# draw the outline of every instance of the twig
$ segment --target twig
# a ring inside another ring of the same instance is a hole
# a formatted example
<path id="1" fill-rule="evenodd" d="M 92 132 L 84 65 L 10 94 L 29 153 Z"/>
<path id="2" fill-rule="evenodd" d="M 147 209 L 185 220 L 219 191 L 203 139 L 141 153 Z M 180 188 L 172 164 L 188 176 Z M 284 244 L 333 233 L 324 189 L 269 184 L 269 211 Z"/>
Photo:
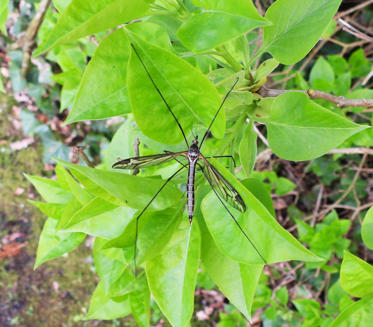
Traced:
<path id="1" fill-rule="evenodd" d="M 373 155 L 373 150 L 372 148 L 362 147 L 358 147 L 354 148 L 342 148 L 334 149 L 329 151 L 328 154 L 358 154 Z"/>
<path id="2" fill-rule="evenodd" d="M 329 212 L 335 209 L 337 205 L 338 205 L 345 199 L 355 186 L 357 180 L 365 163 L 368 154 L 364 154 L 359 166 L 359 167 L 354 176 L 349 186 L 343 193 L 333 204 L 328 206 L 328 207 L 317 214 L 314 214 L 304 219 L 306 220 L 313 219 L 314 216 L 318 217 L 322 216 L 322 217 L 326 215 Z"/>
<path id="3" fill-rule="evenodd" d="M 50 4 L 51 0 L 41 0 L 37 11 L 28 28 L 24 34 L 12 45 L 11 50 L 23 49 L 23 59 L 21 69 L 21 75 L 23 79 L 25 77 L 29 67 L 29 63 L 30 63 L 33 50 L 36 46 L 35 38 L 37 34 L 46 12 Z"/>
<path id="4" fill-rule="evenodd" d="M 262 141 L 266 146 L 269 146 L 268 140 L 267 140 L 255 125 L 253 125 L 253 128 L 256 133 Z"/>
<path id="5" fill-rule="evenodd" d="M 72 147 L 73 154 L 76 156 L 80 156 L 81 158 L 89 167 L 94 168 L 94 163 L 91 161 L 90 160 L 84 152 L 84 148 L 80 146 L 76 146 Z"/>
<path id="6" fill-rule="evenodd" d="M 336 96 L 322 91 L 314 90 L 286 90 L 270 89 L 264 86 L 257 92 L 263 97 L 276 97 L 284 93 L 289 92 L 298 92 L 303 93 L 307 95 L 311 98 L 317 98 L 322 99 L 335 104 L 339 107 L 351 106 L 352 107 L 373 107 L 373 99 L 349 99 L 342 96 Z"/>
<path id="7" fill-rule="evenodd" d="M 316 205 L 313 212 L 313 216 L 310 224 L 312 228 L 313 227 L 314 227 L 316 222 L 317 214 L 317 213 L 319 210 L 321 204 L 322 196 L 323 198 L 324 187 L 325 186 L 321 185 L 318 195 Z"/>
<path id="8" fill-rule="evenodd" d="M 342 19 L 340 18 L 339 17 L 338 22 L 342 25 L 342 29 L 348 33 L 360 39 L 372 42 L 373 40 L 371 37 L 363 33 L 356 28 L 351 25 Z"/>
<path id="9" fill-rule="evenodd" d="M 336 19 L 337 18 L 343 17 L 349 14 L 357 11 L 362 9 L 370 4 L 372 4 L 373 2 L 373 0 L 368 0 L 364 2 L 343 12 L 340 12 L 340 13 L 336 15 Z"/>

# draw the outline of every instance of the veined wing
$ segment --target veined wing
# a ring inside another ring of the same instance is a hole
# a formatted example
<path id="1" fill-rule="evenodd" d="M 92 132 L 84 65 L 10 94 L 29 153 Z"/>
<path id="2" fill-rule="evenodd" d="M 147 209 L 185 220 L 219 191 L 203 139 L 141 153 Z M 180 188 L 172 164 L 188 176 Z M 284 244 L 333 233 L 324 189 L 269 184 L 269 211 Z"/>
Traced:
<path id="1" fill-rule="evenodd" d="M 235 208 L 242 212 L 246 212 L 246 206 L 242 198 L 238 192 L 223 176 L 206 158 L 202 157 L 205 165 L 203 172 L 205 176 L 208 180 L 210 184 L 219 195 L 226 201 Z"/>
<path id="2" fill-rule="evenodd" d="M 182 152 L 168 152 L 163 154 L 159 154 L 143 156 L 129 158 L 120 160 L 113 164 L 112 168 L 119 169 L 138 169 L 158 165 L 162 164 L 175 158 L 182 155 L 186 156 L 186 152 L 184 151 Z"/>

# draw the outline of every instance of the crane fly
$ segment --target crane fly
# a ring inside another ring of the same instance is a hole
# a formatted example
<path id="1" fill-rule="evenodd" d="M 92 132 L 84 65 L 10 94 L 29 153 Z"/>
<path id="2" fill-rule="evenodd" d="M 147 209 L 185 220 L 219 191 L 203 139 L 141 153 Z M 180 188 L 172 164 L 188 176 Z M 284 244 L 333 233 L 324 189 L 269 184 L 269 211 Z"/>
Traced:
<path id="1" fill-rule="evenodd" d="M 134 45 L 131 42 L 131 46 L 155 89 L 159 95 L 178 126 L 182 134 L 188 149 L 185 151 L 175 152 L 165 151 L 165 153 L 152 155 L 132 157 L 115 162 L 112 167 L 116 169 L 128 169 L 137 170 L 143 168 L 162 164 L 169 161 L 174 160 L 178 161 L 182 166 L 173 174 L 169 177 L 145 207 L 136 218 L 136 227 L 134 257 L 135 269 L 136 271 L 136 261 L 138 228 L 138 223 L 141 216 L 162 190 L 179 172 L 188 167 L 187 190 L 187 205 L 189 222 L 192 223 L 195 205 L 194 190 L 196 168 L 199 167 L 203 173 L 212 189 L 223 206 L 227 211 L 245 237 L 250 243 L 265 264 L 266 261 L 239 223 L 225 204 L 223 199 L 232 206 L 242 212 L 246 212 L 246 206 L 240 194 L 208 160 L 211 157 L 206 157 L 201 153 L 201 149 L 217 116 L 222 108 L 226 100 L 238 82 L 238 78 L 225 96 L 207 129 L 200 144 L 198 141 L 198 136 L 195 136 L 190 146 L 183 129 L 177 118 L 151 76 L 149 71 L 142 60 Z M 178 160 L 178 157 L 185 157 L 188 161 L 185 165 Z M 213 158 L 230 158 L 234 161 L 233 156 L 213 156 Z M 203 161 L 203 167 L 198 161 Z"/>

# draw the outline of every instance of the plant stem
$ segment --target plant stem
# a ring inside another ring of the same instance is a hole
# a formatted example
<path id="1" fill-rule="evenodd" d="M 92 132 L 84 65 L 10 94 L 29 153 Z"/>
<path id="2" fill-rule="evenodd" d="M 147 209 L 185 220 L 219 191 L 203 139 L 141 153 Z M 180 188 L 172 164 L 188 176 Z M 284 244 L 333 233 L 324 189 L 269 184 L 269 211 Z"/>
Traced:
<path id="1" fill-rule="evenodd" d="M 235 72 L 238 72 L 242 70 L 243 68 L 240 63 L 237 62 L 233 57 L 227 50 L 224 46 L 220 47 L 219 48 L 219 54 L 222 58 L 226 59 L 225 60 L 231 67 Z"/>

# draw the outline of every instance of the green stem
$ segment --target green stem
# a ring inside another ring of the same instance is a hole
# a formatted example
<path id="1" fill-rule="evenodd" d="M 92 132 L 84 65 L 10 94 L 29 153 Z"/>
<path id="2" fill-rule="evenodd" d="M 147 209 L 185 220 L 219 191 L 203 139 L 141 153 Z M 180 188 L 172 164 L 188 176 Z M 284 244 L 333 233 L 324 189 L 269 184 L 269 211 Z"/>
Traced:
<path id="1" fill-rule="evenodd" d="M 237 62 L 233 57 L 227 50 L 227 49 L 223 46 L 218 49 L 219 51 L 219 55 L 226 60 L 226 61 L 232 68 L 235 72 L 238 72 L 242 70 L 243 68 L 240 63 Z"/>

